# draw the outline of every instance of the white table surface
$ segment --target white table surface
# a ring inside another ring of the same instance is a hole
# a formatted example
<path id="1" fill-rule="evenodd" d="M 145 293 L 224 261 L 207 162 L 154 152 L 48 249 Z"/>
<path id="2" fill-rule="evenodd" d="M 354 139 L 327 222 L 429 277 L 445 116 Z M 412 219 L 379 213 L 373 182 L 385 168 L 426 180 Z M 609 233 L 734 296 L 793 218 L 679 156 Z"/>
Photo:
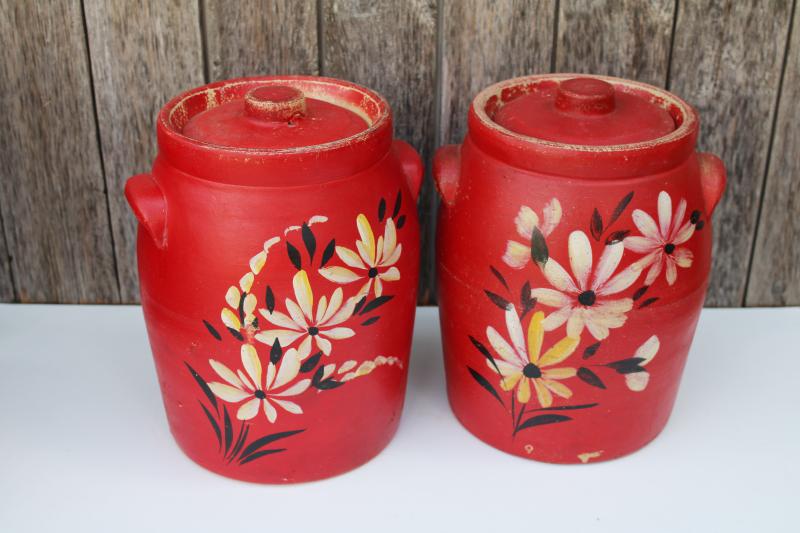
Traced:
<path id="1" fill-rule="evenodd" d="M 348 474 L 320 482 L 290 486 L 262 486 L 225 479 L 196 466 L 179 451 L 168 430 L 139 307 L 0 305 L 0 531 L 12 533 L 31 531 L 188 531 L 192 532 L 393 531 L 480 531 L 484 532 L 655 531 L 798 531 L 797 507 L 800 497 L 800 309 L 704 310 L 672 419 L 660 437 L 638 453 L 610 462 L 570 466 L 542 464 L 504 454 L 475 439 L 452 417 L 446 402 L 436 308 L 419 309 L 407 402 L 398 434 L 386 450 L 370 463 Z"/>

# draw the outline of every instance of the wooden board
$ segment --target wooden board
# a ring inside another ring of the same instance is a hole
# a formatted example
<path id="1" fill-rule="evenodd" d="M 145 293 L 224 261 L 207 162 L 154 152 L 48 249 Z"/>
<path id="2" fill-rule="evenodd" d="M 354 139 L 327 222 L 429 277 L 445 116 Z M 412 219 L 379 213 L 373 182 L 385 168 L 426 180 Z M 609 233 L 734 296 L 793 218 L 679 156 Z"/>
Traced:
<path id="1" fill-rule="evenodd" d="M 0 203 L 18 298 L 24 302 L 119 302 L 119 295 L 108 209 L 93 110 L 90 75 L 80 1 L 57 2 L 0 2 L 0 34 L 4 38 L 0 53 L 0 159 L 3 173 L 0 182 Z"/>
<path id="2" fill-rule="evenodd" d="M 244 0 L 235 2 L 220 0 L 204 0 L 205 35 L 208 58 L 209 77 L 211 81 L 245 76 L 279 74 L 318 74 L 317 0 Z"/>
<path id="3" fill-rule="evenodd" d="M 667 77 L 673 23 L 676 2 L 671 0 L 570 0 L 559 2 L 558 35 L 555 66 L 557 71 L 602 74 L 634 79 L 663 87 Z"/>
<path id="4" fill-rule="evenodd" d="M 442 19 L 442 58 L 440 123 L 438 140 L 441 144 L 460 143 L 466 133 L 467 112 L 473 98 L 480 90 L 498 81 L 532 73 L 545 73 L 551 70 L 554 25 L 557 5 L 556 0 L 544 0 L 533 2 L 522 0 L 444 0 Z M 507 21 L 507 24 L 487 24 L 487 20 Z"/>
<path id="5" fill-rule="evenodd" d="M 15 298 L 13 281 L 11 271 L 11 258 L 9 254 L 6 242 L 2 213 L 0 210 L 0 302 L 13 302 Z"/>
<path id="6" fill-rule="evenodd" d="M 409 0 L 386 2 L 375 0 L 322 0 L 322 52 L 321 71 L 323 75 L 348 79 L 378 91 L 387 98 L 393 108 L 395 136 L 411 143 L 428 163 L 434 146 L 436 85 L 436 38 L 437 14 L 435 1 Z M 431 215 L 436 198 L 430 178 L 425 180 L 419 202 L 419 210 L 422 221 L 422 250 L 419 300 L 424 303 L 432 302 L 433 272 L 433 228 Z"/>
<path id="7" fill-rule="evenodd" d="M 777 121 L 756 239 L 746 298 L 746 305 L 776 306 L 800 305 L 800 154 L 798 150 L 800 146 L 800 88 L 800 11 L 795 7 L 794 22 L 777 113 Z"/>
<path id="8" fill-rule="evenodd" d="M 739 306 L 743 304 L 748 267 L 765 170 L 790 16 L 791 0 L 761 0 L 756 3 L 728 0 L 710 3 L 690 1 L 679 4 L 669 88 L 698 108 L 701 120 L 699 149 L 720 155 L 728 168 L 728 188 L 714 216 L 715 230 L 714 257 L 707 304 L 713 306 Z"/>
<path id="9" fill-rule="evenodd" d="M 118 270 L 122 302 L 138 302 L 139 296 L 136 263 L 136 221 L 123 195 L 125 181 L 132 175 L 149 171 L 157 151 L 155 127 L 157 113 L 166 102 L 180 92 L 203 83 L 203 63 L 197 1 L 164 2 L 153 0 L 132 3 L 126 0 L 90 0 L 85 2 L 85 8 L 98 121 Z"/>

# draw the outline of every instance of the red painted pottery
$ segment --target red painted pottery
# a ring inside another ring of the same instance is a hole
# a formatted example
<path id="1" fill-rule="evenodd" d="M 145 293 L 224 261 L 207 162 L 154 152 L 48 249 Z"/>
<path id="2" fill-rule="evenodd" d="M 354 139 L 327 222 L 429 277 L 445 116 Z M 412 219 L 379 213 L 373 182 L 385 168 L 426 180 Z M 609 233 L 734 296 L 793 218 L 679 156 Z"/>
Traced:
<path id="1" fill-rule="evenodd" d="M 130 178 L 125 193 L 139 221 L 138 252 L 142 305 L 170 427 L 178 444 L 192 460 L 221 475 L 254 482 L 287 483 L 326 478 L 349 470 L 372 458 L 389 442 L 398 425 L 404 397 L 417 290 L 419 246 L 416 200 L 422 176 L 421 160 L 409 145 L 392 139 L 392 117 L 387 101 L 372 91 L 344 81 L 310 77 L 261 77 L 219 82 L 188 91 L 168 103 L 159 114 L 157 128 L 160 151 L 151 173 Z"/>
<path id="2" fill-rule="evenodd" d="M 718 157 L 694 152 L 699 123 L 695 110 L 676 96 L 652 86 L 614 78 L 546 75 L 507 80 L 483 90 L 474 100 L 469 111 L 469 132 L 462 145 L 440 148 L 434 162 L 434 175 L 443 200 L 438 227 L 439 298 L 448 394 L 455 416 L 476 436 L 499 449 L 527 458 L 556 463 L 576 463 L 611 459 L 637 450 L 655 437 L 667 423 L 707 289 L 712 243 L 710 217 L 724 189 L 725 170 Z"/>

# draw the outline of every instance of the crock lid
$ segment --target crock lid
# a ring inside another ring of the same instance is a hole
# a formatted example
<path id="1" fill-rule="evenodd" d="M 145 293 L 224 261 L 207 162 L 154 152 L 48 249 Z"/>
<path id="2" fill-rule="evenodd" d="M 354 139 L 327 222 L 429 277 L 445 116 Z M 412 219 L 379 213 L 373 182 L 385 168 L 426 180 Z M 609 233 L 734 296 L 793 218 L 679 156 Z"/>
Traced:
<path id="1" fill-rule="evenodd" d="M 182 172 L 206 180 L 227 184 L 282 187 L 311 185 L 352 175 L 373 165 L 388 153 L 392 142 L 392 115 L 387 102 L 382 96 L 362 86 L 342 80 L 312 76 L 262 76 L 216 82 L 184 92 L 165 105 L 160 112 L 157 127 L 160 157 Z"/>
<path id="2" fill-rule="evenodd" d="M 556 84 L 543 84 L 533 87 L 532 91 L 507 102 L 491 117 L 498 125 L 522 135 L 555 142 L 598 146 L 626 144 L 653 140 L 668 134 L 676 129 L 675 121 L 663 106 L 658 105 L 640 93 L 625 90 L 621 85 L 617 87 L 601 79 L 590 77 L 576 77 L 562 80 Z"/>
<path id="3" fill-rule="evenodd" d="M 577 74 L 543 74 L 505 80 L 485 88 L 474 98 L 468 114 L 469 133 L 468 140 L 501 161 L 519 168 L 547 174 L 586 179 L 618 179 L 662 172 L 682 164 L 694 152 L 699 123 L 696 111 L 682 99 L 663 89 L 639 82 L 606 76 L 589 76 Z"/>
<path id="4" fill-rule="evenodd" d="M 365 130 L 369 125 L 365 119 L 352 111 L 330 102 L 307 96 L 300 89 L 287 85 L 256 85 L 245 93 L 242 98 L 236 98 L 201 112 L 191 118 L 181 129 L 184 136 L 203 142 L 224 147 L 275 149 L 314 146 L 346 138 Z"/>

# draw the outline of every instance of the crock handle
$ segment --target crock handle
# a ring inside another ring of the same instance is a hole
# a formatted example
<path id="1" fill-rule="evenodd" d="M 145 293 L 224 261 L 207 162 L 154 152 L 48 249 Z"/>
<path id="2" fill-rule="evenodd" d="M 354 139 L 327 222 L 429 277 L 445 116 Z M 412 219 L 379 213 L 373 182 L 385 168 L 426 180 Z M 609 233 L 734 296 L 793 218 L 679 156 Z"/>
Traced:
<path id="1" fill-rule="evenodd" d="M 435 154 L 433 162 L 433 176 L 438 191 L 445 205 L 452 206 L 455 201 L 460 172 L 460 145 L 447 145 L 439 148 Z"/>
<path id="2" fill-rule="evenodd" d="M 700 169 L 701 186 L 706 214 L 710 218 L 724 191 L 726 183 L 726 170 L 723 162 L 715 155 L 708 153 L 699 153 L 698 158 Z"/>
<path id="3" fill-rule="evenodd" d="M 419 195 L 423 177 L 424 169 L 420 156 L 413 147 L 404 141 L 400 140 L 393 140 L 393 147 L 396 154 L 399 159 L 409 188 L 416 202 Z"/>
<path id="4" fill-rule="evenodd" d="M 125 186 L 125 196 L 139 222 L 151 237 L 159 249 L 165 249 L 167 244 L 166 223 L 167 210 L 165 198 L 159 187 L 150 174 L 139 174 L 128 179 Z"/>

